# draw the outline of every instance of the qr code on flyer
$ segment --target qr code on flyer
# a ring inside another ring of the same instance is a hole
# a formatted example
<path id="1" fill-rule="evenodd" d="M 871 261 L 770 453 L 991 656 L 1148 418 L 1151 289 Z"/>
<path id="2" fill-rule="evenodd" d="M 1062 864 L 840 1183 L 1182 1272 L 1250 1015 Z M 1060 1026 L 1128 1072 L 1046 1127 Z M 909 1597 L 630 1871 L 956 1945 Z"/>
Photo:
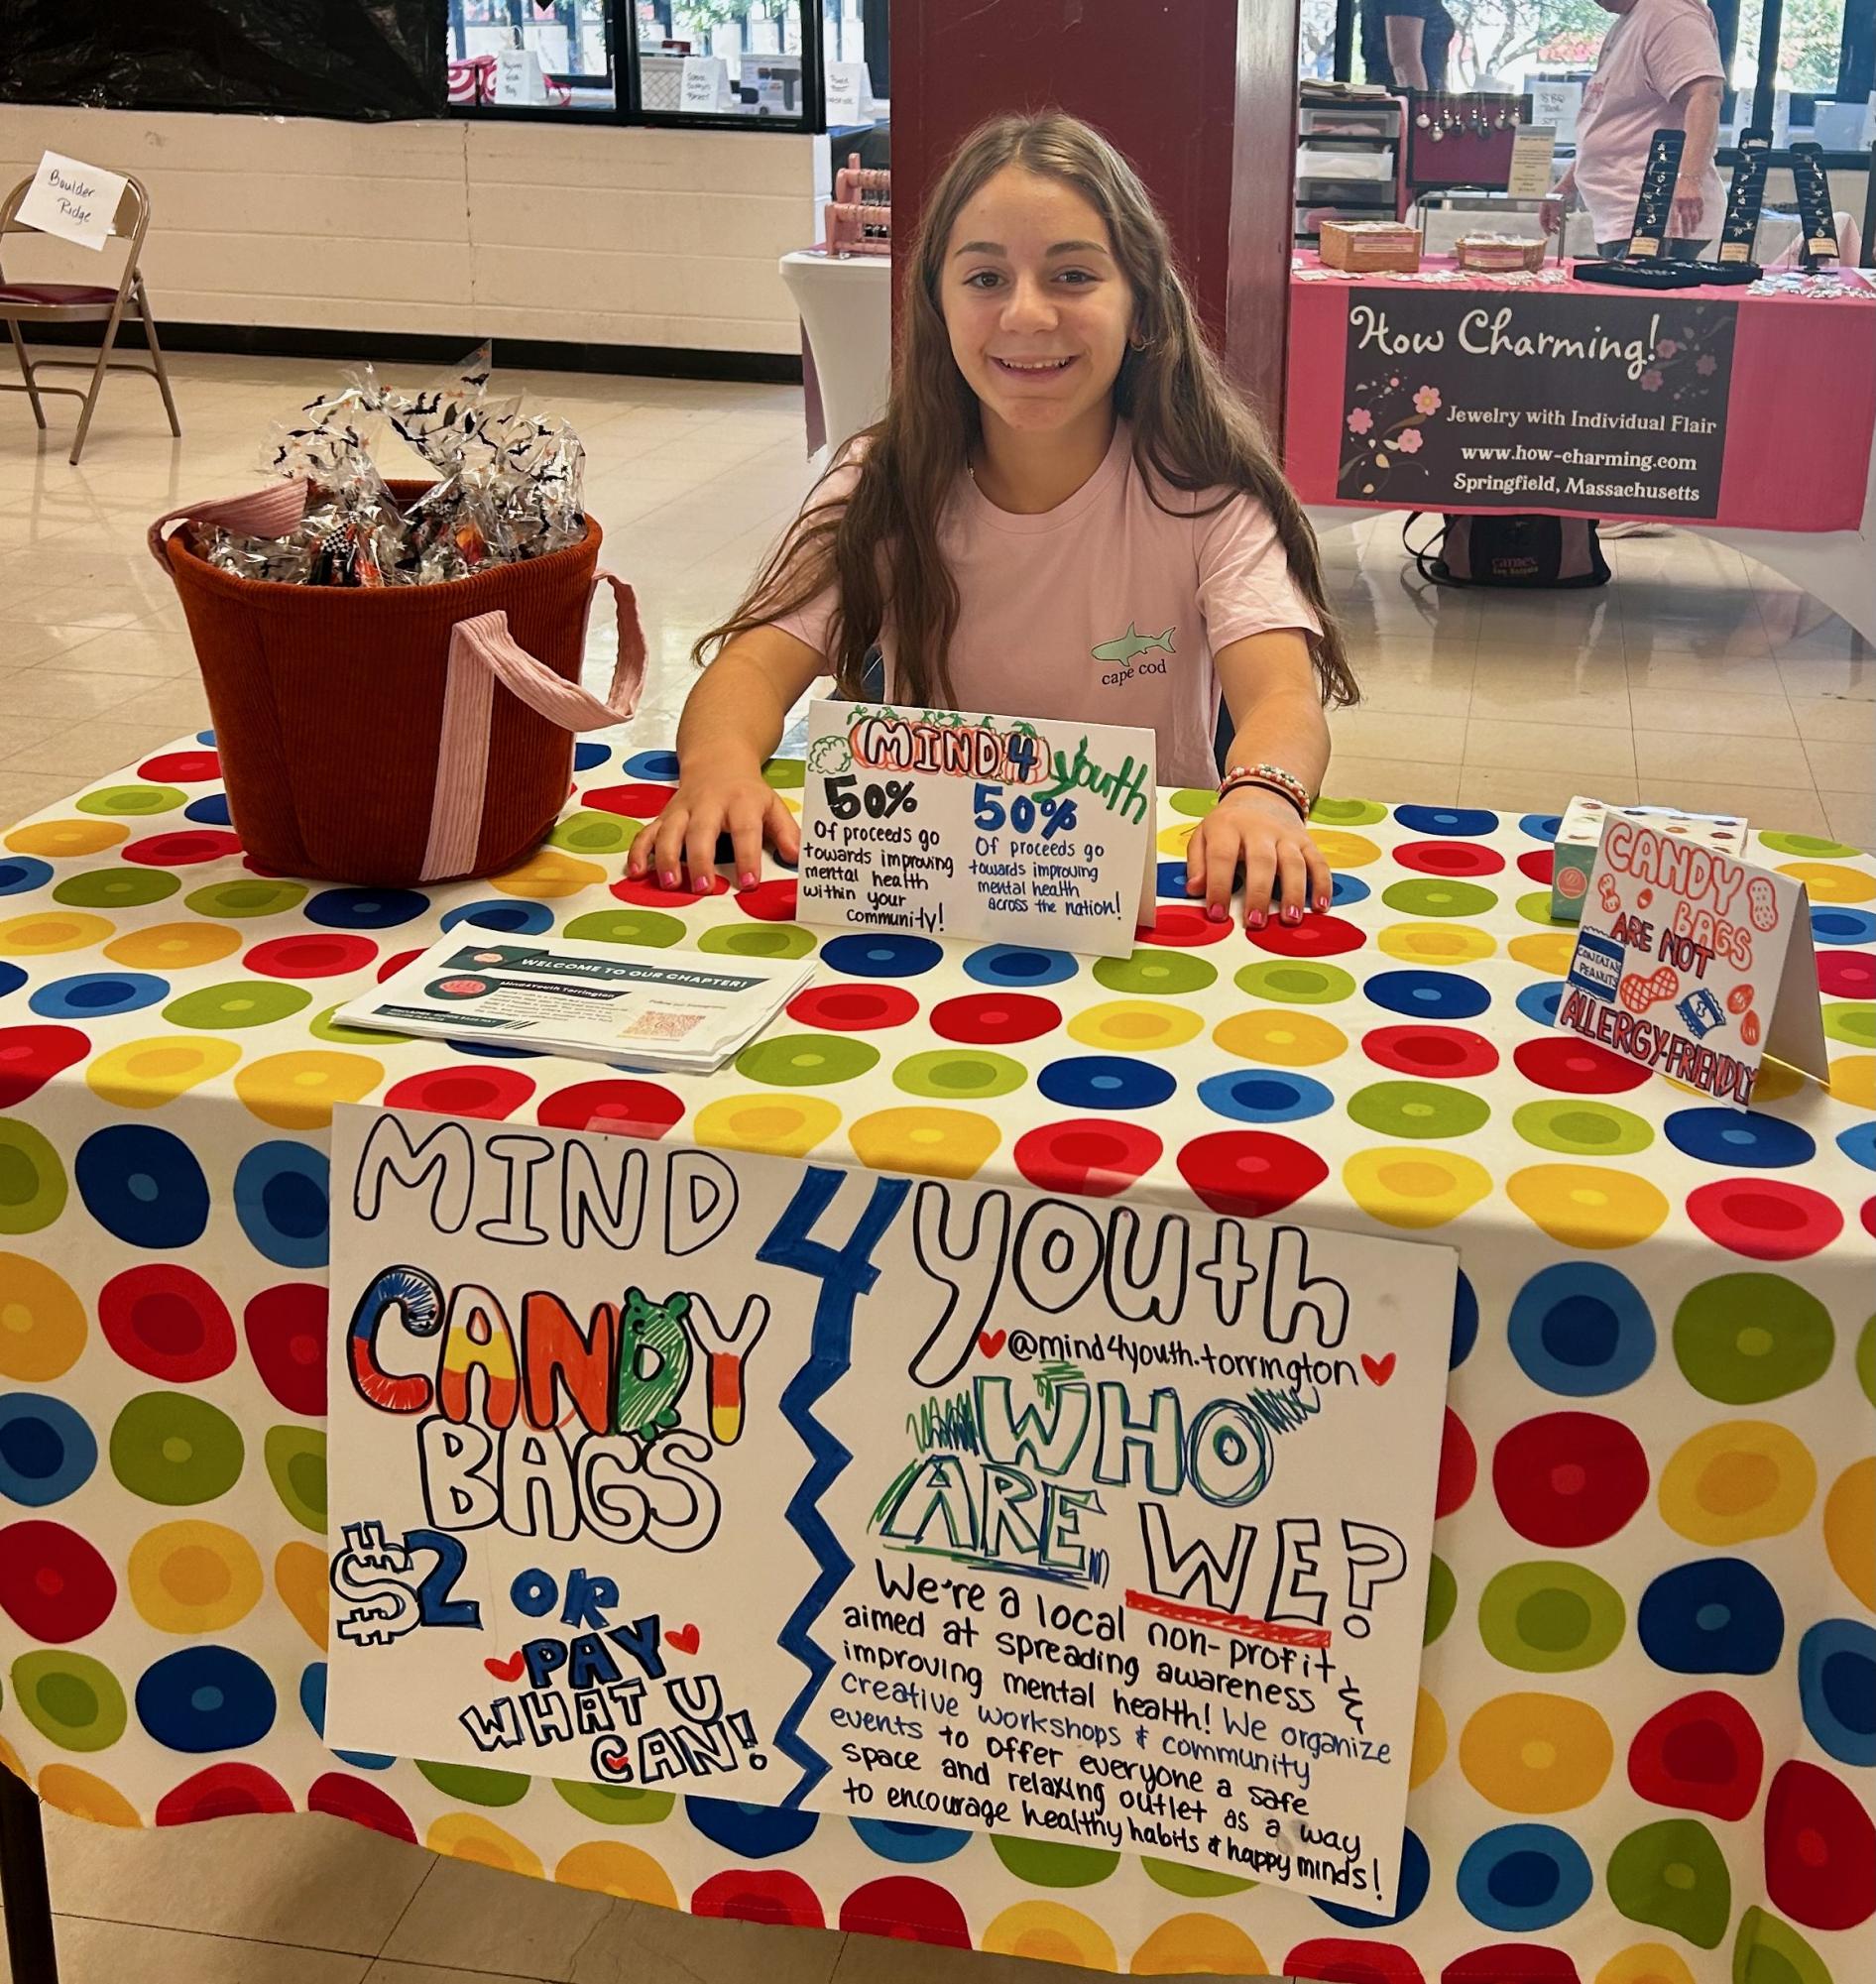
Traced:
<path id="1" fill-rule="evenodd" d="M 711 1015 L 706 1010 L 650 1005 L 643 1009 L 621 1027 L 619 1038 L 680 1041 Z"/>

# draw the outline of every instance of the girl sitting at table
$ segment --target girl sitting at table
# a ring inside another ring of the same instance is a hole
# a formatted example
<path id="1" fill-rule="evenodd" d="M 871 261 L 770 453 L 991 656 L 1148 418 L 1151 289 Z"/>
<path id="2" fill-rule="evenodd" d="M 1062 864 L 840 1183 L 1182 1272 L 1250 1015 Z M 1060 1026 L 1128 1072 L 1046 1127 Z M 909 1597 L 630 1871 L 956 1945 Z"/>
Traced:
<path id="1" fill-rule="evenodd" d="M 1306 823 L 1330 757 L 1324 709 L 1357 694 L 1323 588 L 1315 539 L 1251 413 L 1224 378 L 1173 263 L 1167 228 L 1131 168 L 1097 131 L 1063 114 L 997 119 L 967 139 L 934 187 L 910 258 L 890 404 L 882 420 L 847 445 L 732 617 L 697 642 L 696 659 L 715 655 L 690 694 L 677 732 L 681 776 L 673 801 L 633 842 L 629 875 L 709 889 L 721 832 L 730 835 L 739 887 L 757 883 L 764 837 L 786 863 L 798 857 L 798 822 L 761 776 L 794 703 L 828 671 L 844 698 L 880 701 L 875 649 L 883 657 L 886 703 L 1154 729 L 1162 783 L 1214 785 L 1221 692 L 1232 729 L 1220 801 L 1190 838 L 1187 890 L 1223 922 L 1241 868 L 1247 928 L 1328 908 L 1333 880 Z"/>

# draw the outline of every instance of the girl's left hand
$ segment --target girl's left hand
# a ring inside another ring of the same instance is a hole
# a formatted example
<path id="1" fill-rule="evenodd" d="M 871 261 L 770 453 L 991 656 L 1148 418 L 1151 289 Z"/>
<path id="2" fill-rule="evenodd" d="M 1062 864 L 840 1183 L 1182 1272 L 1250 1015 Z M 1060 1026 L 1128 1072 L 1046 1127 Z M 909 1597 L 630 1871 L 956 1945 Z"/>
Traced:
<path id="1" fill-rule="evenodd" d="M 1306 910 L 1327 911 L 1333 891 L 1333 875 L 1294 807 L 1276 793 L 1260 787 L 1244 785 L 1220 802 L 1194 832 L 1188 847 L 1188 895 L 1205 895 L 1208 920 L 1228 921 L 1235 876 L 1240 865 L 1244 875 L 1245 928 L 1252 931 L 1263 928 L 1273 909 L 1285 925 L 1299 924 Z"/>

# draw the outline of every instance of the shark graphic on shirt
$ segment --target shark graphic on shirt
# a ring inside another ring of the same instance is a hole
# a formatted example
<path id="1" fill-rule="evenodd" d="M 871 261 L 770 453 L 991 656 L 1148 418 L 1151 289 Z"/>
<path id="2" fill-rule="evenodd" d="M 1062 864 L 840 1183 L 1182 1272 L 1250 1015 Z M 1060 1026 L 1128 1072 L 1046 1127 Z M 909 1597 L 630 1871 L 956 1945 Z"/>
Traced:
<path id="1" fill-rule="evenodd" d="M 1128 664 L 1139 655 L 1160 649 L 1173 654 L 1176 624 L 1168 627 L 1162 634 L 1144 637 L 1138 634 L 1134 624 L 1130 622 L 1123 636 L 1097 645 L 1091 650 L 1093 658 L 1099 661 L 1120 665 Z"/>

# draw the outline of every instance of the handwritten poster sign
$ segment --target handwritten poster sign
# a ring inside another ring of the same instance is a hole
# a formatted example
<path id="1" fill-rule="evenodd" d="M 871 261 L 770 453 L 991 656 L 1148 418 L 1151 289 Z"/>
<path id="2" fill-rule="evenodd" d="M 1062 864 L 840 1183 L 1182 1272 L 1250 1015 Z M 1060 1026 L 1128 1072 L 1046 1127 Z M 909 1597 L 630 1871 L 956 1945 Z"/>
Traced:
<path id="1" fill-rule="evenodd" d="M 1800 881 L 1737 860 L 1716 847 L 1613 813 L 1605 818 L 1556 1024 L 1718 1100 L 1748 1107 L 1764 1053 L 1827 1081 L 1827 1064 L 1806 890 Z"/>
<path id="2" fill-rule="evenodd" d="M 546 89 L 540 57 L 536 49 L 529 47 L 505 48 L 497 52 L 494 99 L 497 104 L 510 105 L 537 104 L 546 101 Z"/>
<path id="3" fill-rule="evenodd" d="M 869 72 L 865 61 L 829 61 L 826 65 L 826 120 L 829 128 L 857 126 L 866 120 L 870 103 Z"/>
<path id="4" fill-rule="evenodd" d="M 326 1739 L 334 1746 L 774 1806 L 1092 1843 L 1168 1858 L 1387 1914 L 1396 1898 L 1457 1265 L 1452 1250 L 1230 1217 L 350 1107 L 334 1116 L 330 1444 L 331 1660 Z"/>
<path id="5" fill-rule="evenodd" d="M 1145 729 L 1047 722 L 817 701 L 810 706 L 799 875 L 799 914 L 804 922 L 1016 943 L 1112 957 L 1130 955 L 1137 923 L 1150 920 L 1154 889 L 1154 733 Z"/>
<path id="6" fill-rule="evenodd" d="M 99 252 L 112 236 L 116 214 L 129 181 L 122 176 L 49 151 L 44 153 L 29 188 L 22 200 L 17 217 L 25 225 Z"/>
<path id="7" fill-rule="evenodd" d="M 1718 514 L 1736 304 L 1603 289 L 1593 296 L 1535 290 L 1514 292 L 1375 285 L 1354 292 L 1348 309 L 1337 496 L 1414 508 L 1516 511 L 1592 508 L 1600 514 L 1711 518 Z"/>
<path id="8" fill-rule="evenodd" d="M 728 88 L 727 62 L 721 58 L 689 56 L 684 58 L 681 78 L 680 108 L 685 112 L 717 114 L 723 107 Z"/>
<path id="9" fill-rule="evenodd" d="M 1549 82 L 1533 79 L 1527 85 L 1532 101 L 1531 123 L 1554 127 L 1557 142 L 1574 146 L 1584 86 L 1582 82 L 1562 81 Z"/>

